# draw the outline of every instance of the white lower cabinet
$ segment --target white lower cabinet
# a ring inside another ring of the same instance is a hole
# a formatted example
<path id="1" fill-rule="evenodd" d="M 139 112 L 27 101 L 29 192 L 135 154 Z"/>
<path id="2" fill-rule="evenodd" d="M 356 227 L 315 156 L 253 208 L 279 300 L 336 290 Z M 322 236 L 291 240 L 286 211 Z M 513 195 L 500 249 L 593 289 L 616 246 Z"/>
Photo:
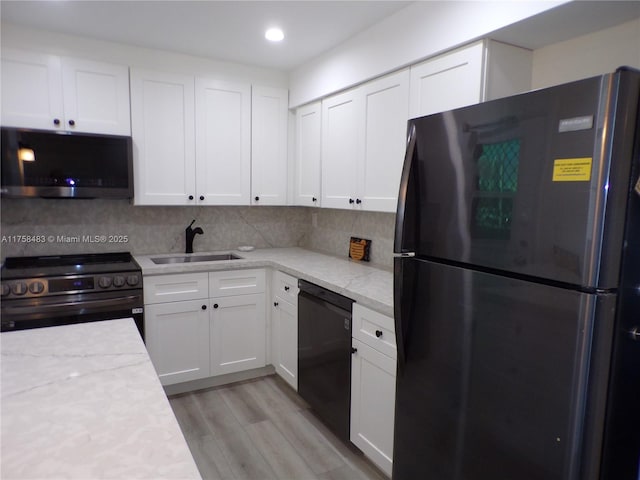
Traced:
<path id="1" fill-rule="evenodd" d="M 298 353 L 297 349 L 298 341 L 298 320 L 297 307 L 287 302 L 276 296 L 274 303 L 272 319 L 273 331 L 273 363 L 277 374 L 286 381 L 297 391 L 298 385 Z"/>
<path id="2" fill-rule="evenodd" d="M 266 320 L 265 269 L 240 270 L 151 276 L 144 278 L 146 344 L 150 357 L 163 385 L 168 385 L 266 366 Z"/>
<path id="3" fill-rule="evenodd" d="M 211 375 L 218 375 L 232 373 L 265 366 L 266 362 L 266 316 L 265 293 L 257 294 L 230 296 L 211 299 L 210 303 L 212 307 L 210 315 L 211 321 L 210 335 L 211 355 Z"/>
<path id="4" fill-rule="evenodd" d="M 145 334 L 146 346 L 154 366 L 162 384 L 166 385 L 204 378 L 210 376 L 209 354 L 210 350 L 209 343 L 209 313 L 206 308 L 208 300 L 204 299 L 147 305 L 145 309 Z"/>
<path id="5" fill-rule="evenodd" d="M 273 302 L 271 311 L 272 329 L 272 362 L 278 375 L 282 378 L 297 391 L 298 385 L 298 322 L 297 299 L 298 290 L 297 279 L 281 272 L 275 271 L 272 277 Z"/>
<path id="6" fill-rule="evenodd" d="M 393 335 L 394 330 L 392 319 L 354 303 L 353 310 L 353 322 L 351 388 L 351 423 L 350 440 L 355 445 L 390 477 L 392 472 L 396 377 L 396 353 L 387 349 L 383 337 Z M 371 339 L 367 332 L 371 326 L 377 335 Z"/>

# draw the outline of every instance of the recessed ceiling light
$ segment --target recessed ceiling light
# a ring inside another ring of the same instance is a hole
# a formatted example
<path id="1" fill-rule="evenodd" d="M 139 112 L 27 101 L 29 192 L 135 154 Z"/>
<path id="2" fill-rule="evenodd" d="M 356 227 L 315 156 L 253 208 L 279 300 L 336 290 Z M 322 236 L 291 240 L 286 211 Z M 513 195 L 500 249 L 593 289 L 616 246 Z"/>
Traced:
<path id="1" fill-rule="evenodd" d="M 283 31 L 279 28 L 269 28 L 265 33 L 265 38 L 270 41 L 274 42 L 278 42 L 283 40 L 284 39 L 284 35 Z"/>

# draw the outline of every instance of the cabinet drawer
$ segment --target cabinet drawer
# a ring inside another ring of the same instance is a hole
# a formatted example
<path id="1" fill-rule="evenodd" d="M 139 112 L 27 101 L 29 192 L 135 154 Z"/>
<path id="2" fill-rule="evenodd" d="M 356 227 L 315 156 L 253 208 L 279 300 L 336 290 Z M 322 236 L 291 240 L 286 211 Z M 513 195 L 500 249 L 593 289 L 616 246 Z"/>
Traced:
<path id="1" fill-rule="evenodd" d="M 279 297 L 283 300 L 286 301 L 295 306 L 297 305 L 298 293 L 298 280 L 295 278 L 289 275 L 279 271 L 275 271 L 272 278 L 273 279 L 272 288 L 272 294 Z"/>
<path id="2" fill-rule="evenodd" d="M 394 359 L 397 357 L 396 345 L 395 328 L 394 322 L 392 318 L 371 310 L 356 303 L 353 306 L 353 321 L 352 336 L 382 353 Z"/>
<path id="3" fill-rule="evenodd" d="M 201 299 L 206 299 L 208 296 L 208 275 L 205 271 L 204 273 L 197 273 L 166 275 L 144 277 L 143 281 L 144 289 L 144 304 L 152 304 L 179 301 Z"/>
<path id="4" fill-rule="evenodd" d="M 250 269 L 248 270 L 240 270 L 213 272 L 209 272 L 209 296 L 212 298 L 223 296 L 250 294 L 261 293 L 265 292 L 265 269 Z"/>

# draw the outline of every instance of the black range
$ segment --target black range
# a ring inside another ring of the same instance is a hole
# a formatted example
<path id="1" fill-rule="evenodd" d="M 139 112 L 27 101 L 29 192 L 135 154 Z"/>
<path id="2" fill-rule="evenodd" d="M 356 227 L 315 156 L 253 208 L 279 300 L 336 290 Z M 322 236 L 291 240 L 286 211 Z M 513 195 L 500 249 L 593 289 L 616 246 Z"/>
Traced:
<path id="1" fill-rule="evenodd" d="M 144 339 L 142 271 L 129 252 L 116 253 L 17 257 L 7 257 L 0 271 L 2 292 L 1 317 L 1 331 L 8 331 L 131 317 L 135 320 L 137 326 Z"/>

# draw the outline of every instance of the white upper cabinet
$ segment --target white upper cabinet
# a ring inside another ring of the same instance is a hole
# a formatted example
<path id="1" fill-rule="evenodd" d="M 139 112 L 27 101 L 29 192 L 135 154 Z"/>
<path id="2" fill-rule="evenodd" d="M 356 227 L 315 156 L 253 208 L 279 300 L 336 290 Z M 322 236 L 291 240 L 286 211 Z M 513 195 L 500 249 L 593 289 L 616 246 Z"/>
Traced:
<path id="1" fill-rule="evenodd" d="M 55 56 L 2 49 L 2 126 L 10 126 L 43 129 L 63 129 L 63 112 L 61 62 L 60 58 Z"/>
<path id="2" fill-rule="evenodd" d="M 320 206 L 321 190 L 321 124 L 322 113 L 321 102 L 316 102 L 296 109 L 296 156 L 295 179 L 295 204 L 303 206 Z"/>
<path id="3" fill-rule="evenodd" d="M 132 135 L 134 142 L 135 203 L 141 205 L 184 205 L 195 204 L 195 149 L 194 104 L 194 77 L 135 69 L 131 69 L 131 101 Z"/>
<path id="4" fill-rule="evenodd" d="M 85 132 L 120 135 L 131 135 L 128 67 L 65 57 L 61 57 L 10 49 L 2 49 L 2 125 L 28 128 Z"/>
<path id="5" fill-rule="evenodd" d="M 411 67 L 410 94 L 410 117 L 414 118 L 473 104 L 529 90 L 531 82 L 531 51 L 491 40 L 483 40 L 430 59 Z"/>
<path id="6" fill-rule="evenodd" d="M 252 87 L 252 104 L 251 127 L 252 205 L 286 205 L 287 197 L 288 164 L 287 153 L 288 105 L 288 93 L 286 89 L 256 86 Z"/>
<path id="7" fill-rule="evenodd" d="M 251 177 L 251 85 L 196 78 L 195 84 L 196 140 L 196 178 L 197 203 L 207 205 L 248 205 L 250 201 Z"/>
<path id="8" fill-rule="evenodd" d="M 394 212 L 396 207 L 399 184 L 404 155 L 409 96 L 409 73 L 406 69 L 326 99 L 322 103 L 322 207 Z"/>
<path id="9" fill-rule="evenodd" d="M 135 164 L 135 203 L 142 205 L 246 205 L 250 204 L 251 180 L 251 86 L 247 84 L 132 69 L 131 78 L 132 118 Z M 286 170 L 282 177 L 286 189 Z"/>
<path id="10" fill-rule="evenodd" d="M 118 135 L 131 135 L 130 119 L 129 76 L 128 67 L 74 59 L 62 58 L 62 78 L 65 118 L 67 124 L 65 128 L 85 132 L 97 132 Z"/>
<path id="11" fill-rule="evenodd" d="M 406 135 L 409 101 L 409 70 L 404 70 L 399 72 L 365 84 L 361 87 L 364 99 L 365 118 L 364 123 L 364 151 L 360 157 L 358 197 L 364 210 L 395 212 L 406 145 Z"/>
<path id="12" fill-rule="evenodd" d="M 351 208 L 355 205 L 358 161 L 362 146 L 360 131 L 363 121 L 361 104 L 363 100 L 356 89 L 332 96 L 322 101 L 322 206 L 328 208 Z"/>

